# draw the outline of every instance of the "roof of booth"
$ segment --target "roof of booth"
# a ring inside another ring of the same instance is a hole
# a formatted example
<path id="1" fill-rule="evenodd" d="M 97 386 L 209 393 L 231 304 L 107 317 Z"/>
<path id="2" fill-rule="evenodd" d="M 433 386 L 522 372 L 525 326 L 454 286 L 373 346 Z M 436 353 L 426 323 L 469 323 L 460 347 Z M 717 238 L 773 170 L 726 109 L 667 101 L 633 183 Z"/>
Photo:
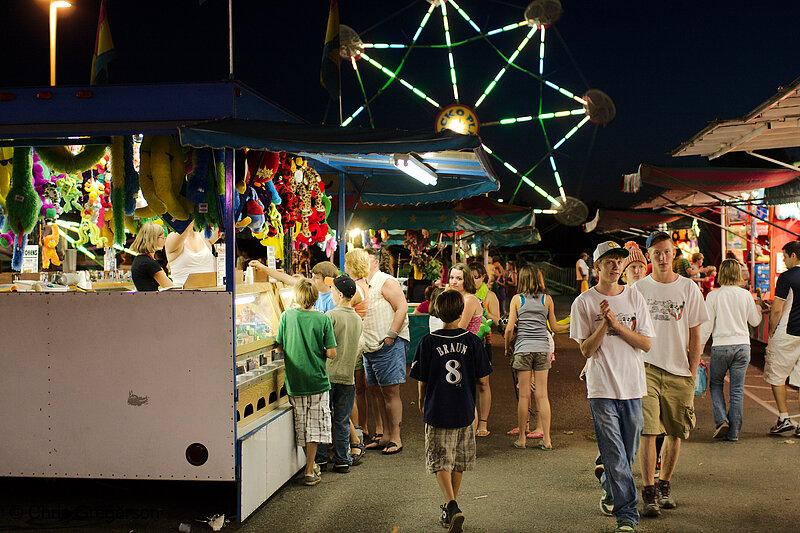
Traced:
<path id="1" fill-rule="evenodd" d="M 19 139 L 30 144 L 35 139 L 81 136 L 103 136 L 142 133 L 175 133 L 181 125 L 229 117 L 266 120 L 288 123 L 300 123 L 301 119 L 237 81 L 220 82 L 84 86 L 24 88 L 0 88 L 0 139 Z"/>

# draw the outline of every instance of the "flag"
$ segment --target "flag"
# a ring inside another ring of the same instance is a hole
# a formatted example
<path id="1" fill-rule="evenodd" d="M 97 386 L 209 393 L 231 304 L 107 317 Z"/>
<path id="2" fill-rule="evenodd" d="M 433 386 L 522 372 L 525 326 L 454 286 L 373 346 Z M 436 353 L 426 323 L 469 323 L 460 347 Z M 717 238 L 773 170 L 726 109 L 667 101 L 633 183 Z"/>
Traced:
<path id="1" fill-rule="evenodd" d="M 92 60 L 90 84 L 94 85 L 98 83 L 107 83 L 108 79 L 108 75 L 107 66 L 113 57 L 114 52 L 114 48 L 106 13 L 106 2 L 103 0 L 101 2 L 94 52 Z"/>
<path id="2" fill-rule="evenodd" d="M 331 0 L 321 67 L 320 81 L 322 86 L 326 89 L 334 100 L 338 100 L 340 96 L 340 62 L 339 51 L 340 47 L 339 28 L 339 13 L 337 0 Z"/>

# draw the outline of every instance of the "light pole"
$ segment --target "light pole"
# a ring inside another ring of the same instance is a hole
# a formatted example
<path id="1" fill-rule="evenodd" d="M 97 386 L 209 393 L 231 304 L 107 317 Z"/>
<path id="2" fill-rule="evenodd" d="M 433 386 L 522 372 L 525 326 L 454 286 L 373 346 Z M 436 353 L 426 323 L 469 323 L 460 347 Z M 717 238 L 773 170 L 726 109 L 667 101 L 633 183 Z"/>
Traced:
<path id="1" fill-rule="evenodd" d="M 56 32 L 57 10 L 59 8 L 66 8 L 71 7 L 71 3 L 63 0 L 51 0 L 49 7 L 50 40 L 50 86 L 56 86 Z"/>

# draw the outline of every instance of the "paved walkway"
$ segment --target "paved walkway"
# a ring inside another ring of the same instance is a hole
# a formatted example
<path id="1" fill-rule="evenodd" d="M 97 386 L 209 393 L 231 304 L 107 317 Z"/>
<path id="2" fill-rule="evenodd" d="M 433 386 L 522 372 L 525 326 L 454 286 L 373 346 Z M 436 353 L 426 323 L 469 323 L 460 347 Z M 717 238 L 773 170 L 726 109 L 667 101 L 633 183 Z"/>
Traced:
<path id="1" fill-rule="evenodd" d="M 612 532 L 615 520 L 599 513 L 600 488 L 592 472 L 596 450 L 584 384 L 576 379 L 584 361 L 576 345 L 564 335 L 557 335 L 557 359 L 550 374 L 550 397 L 553 414 L 553 451 L 515 450 L 506 431 L 517 424 L 510 369 L 501 354 L 501 338 L 495 334 L 495 370 L 491 378 L 493 397 L 489 437 L 477 440 L 478 458 L 476 470 L 465 474 L 459 502 L 466 516 L 466 532 Z M 797 532 L 800 528 L 800 439 L 770 436 L 766 433 L 775 420 L 774 405 L 757 366 L 749 367 L 744 424 L 739 443 L 712 440 L 713 423 L 709 393 L 696 400 L 698 426 L 684 445 L 672 487 L 679 506 L 656 519 L 643 519 L 639 532 Z M 405 533 L 442 531 L 437 522 L 442 498 L 433 476 L 424 473 L 422 421 L 416 405 L 416 382 L 410 381 L 401 388 L 404 410 L 403 433 L 405 451 L 393 457 L 370 451 L 364 463 L 347 474 L 325 473 L 321 484 L 311 488 L 288 483 L 243 524 L 234 524 L 225 529 L 246 532 Z M 235 509 L 230 484 L 179 482 L 126 482 L 110 480 L 37 480 L 1 479 L 0 489 L 6 496 L 0 500 L 0 530 L 128 532 L 176 531 L 180 522 L 193 522 L 193 531 L 211 531 L 192 520 Z M 557 316 L 566 316 L 570 299 L 557 296 Z M 790 392 L 792 414 L 798 413 L 797 392 Z M 754 361 L 758 362 L 764 347 L 754 347 Z M 638 463 L 633 472 L 641 488 Z"/>

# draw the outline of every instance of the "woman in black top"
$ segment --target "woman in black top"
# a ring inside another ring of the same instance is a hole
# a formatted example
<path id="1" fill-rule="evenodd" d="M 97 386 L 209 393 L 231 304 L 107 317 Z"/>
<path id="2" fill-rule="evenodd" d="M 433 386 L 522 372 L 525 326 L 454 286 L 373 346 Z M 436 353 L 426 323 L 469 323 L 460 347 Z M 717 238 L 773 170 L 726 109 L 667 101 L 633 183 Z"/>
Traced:
<path id="1" fill-rule="evenodd" d="M 158 250 L 163 249 L 166 239 L 163 227 L 153 223 L 147 223 L 142 226 L 130 248 L 139 254 L 134 259 L 131 268 L 131 273 L 134 284 L 137 291 L 156 291 L 161 287 L 170 287 L 174 285 L 157 261 L 152 256 Z"/>

